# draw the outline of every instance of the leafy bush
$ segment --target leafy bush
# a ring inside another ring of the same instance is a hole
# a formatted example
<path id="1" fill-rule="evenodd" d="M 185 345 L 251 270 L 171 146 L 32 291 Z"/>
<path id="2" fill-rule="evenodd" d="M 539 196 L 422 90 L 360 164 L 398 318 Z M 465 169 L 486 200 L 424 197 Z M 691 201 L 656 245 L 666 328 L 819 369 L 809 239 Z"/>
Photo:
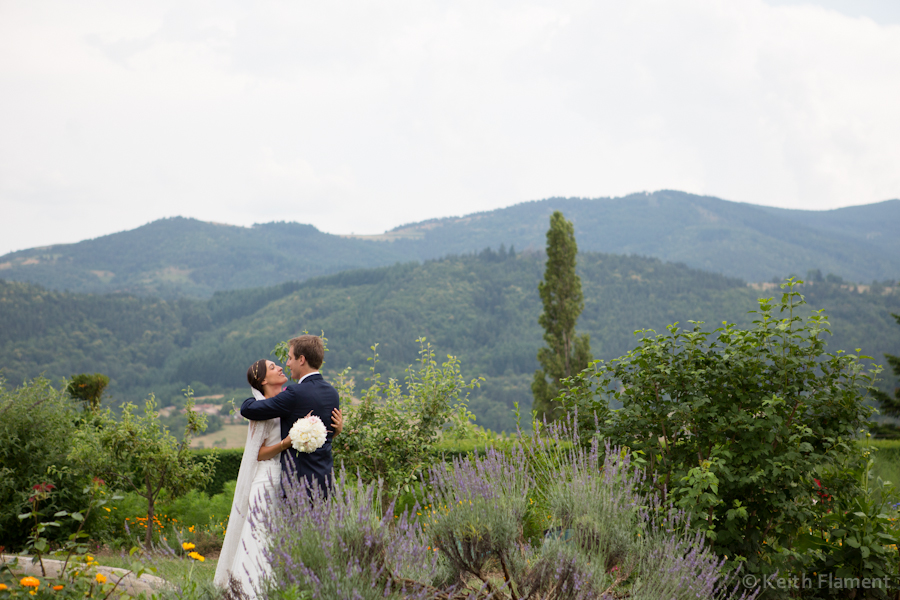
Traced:
<path id="1" fill-rule="evenodd" d="M 194 461 L 189 451 L 190 436 L 204 428 L 204 419 L 191 410 L 190 398 L 187 406 L 188 424 L 183 440 L 179 443 L 159 421 L 155 400 L 152 395 L 146 403 L 143 416 L 135 416 L 136 407 L 130 403 L 124 404 L 121 420 L 116 422 L 109 410 L 95 415 L 91 422 L 78 429 L 73 436 L 71 456 L 85 471 L 104 478 L 119 489 L 126 489 L 143 497 L 147 503 L 146 517 L 148 524 L 144 542 L 147 547 L 151 544 L 156 500 L 164 490 L 175 497 L 207 484 L 216 458 L 215 454 L 207 456 L 203 462 Z"/>
<path id="2" fill-rule="evenodd" d="M 351 472 L 357 472 L 366 481 L 381 480 L 387 492 L 409 491 L 427 468 L 437 460 L 434 447 L 454 411 L 465 410 L 468 391 L 478 385 L 478 378 L 466 383 L 460 374 L 459 359 L 450 355 L 443 364 L 438 365 L 433 348 L 421 337 L 418 365 L 407 368 L 404 385 L 393 379 L 384 382 L 375 369 L 378 360 L 377 343 L 373 348 L 371 375 L 367 379 L 372 385 L 362 393 L 359 405 L 342 404 L 347 434 L 340 436 L 334 443 L 335 459 Z M 343 372 L 336 385 L 345 400 L 352 394 L 352 386 Z"/>
<path id="3" fill-rule="evenodd" d="M 110 381 L 109 377 L 100 373 L 91 374 L 83 373 L 73 376 L 66 390 L 72 398 L 79 400 L 83 403 L 86 410 L 97 410 L 100 405 L 102 395 Z"/>
<path id="4" fill-rule="evenodd" d="M 40 517 L 47 520 L 58 511 L 75 511 L 87 502 L 82 490 L 90 479 L 74 468 L 67 457 L 80 414 L 77 407 L 63 390 L 55 389 L 46 378 L 39 378 L 8 391 L 0 379 L 0 545 L 15 549 L 24 543 L 32 523 L 18 520 L 18 514 L 30 512 L 29 498 L 35 495 L 35 485 L 48 484 L 55 486 L 55 493 L 41 506 Z M 48 534 L 51 540 L 64 539 L 71 531 L 70 522 Z"/>
<path id="5" fill-rule="evenodd" d="M 593 368 L 571 379 L 560 399 L 578 412 L 582 431 L 630 448 L 634 456 L 649 470 L 648 486 L 659 490 L 665 501 L 690 513 L 693 525 L 703 531 L 720 556 L 728 556 L 732 565 L 746 561 L 751 572 L 772 573 L 779 565 L 779 548 L 788 548 L 815 525 L 820 513 L 814 502 L 816 470 L 843 464 L 861 452 L 853 440 L 873 410 L 862 402 L 878 368 L 867 372 L 856 355 L 826 353 L 823 335 L 829 331 L 827 318 L 817 311 L 803 321 L 796 313 L 804 301 L 793 280 L 786 281 L 781 301 L 760 300 L 754 328 L 745 330 L 726 323 L 711 336 L 696 323 L 691 331 L 670 326 L 668 334 L 651 337 L 649 329 L 636 349 L 606 365 L 597 360 Z M 852 477 L 842 477 L 848 497 L 860 490 Z M 610 413 L 608 406 L 610 401 L 622 402 L 623 409 Z"/>

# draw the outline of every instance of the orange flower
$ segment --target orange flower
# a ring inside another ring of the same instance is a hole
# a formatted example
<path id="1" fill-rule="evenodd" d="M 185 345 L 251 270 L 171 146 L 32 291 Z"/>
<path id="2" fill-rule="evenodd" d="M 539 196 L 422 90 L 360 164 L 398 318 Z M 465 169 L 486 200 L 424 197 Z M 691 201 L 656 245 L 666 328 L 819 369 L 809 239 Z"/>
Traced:
<path id="1" fill-rule="evenodd" d="M 98 583 L 102 584 L 106 582 L 107 580 L 106 576 L 105 576 L 101 573 L 97 573 L 95 578 Z"/>
<path id="2" fill-rule="evenodd" d="M 34 577 L 28 576 L 20 579 L 20 584 L 25 587 L 31 587 L 38 588 L 40 584 L 39 580 Z"/>
<path id="3" fill-rule="evenodd" d="M 60 591 L 64 589 L 64 586 L 62 585 L 57 585 L 52 588 L 55 591 Z"/>
<path id="4" fill-rule="evenodd" d="M 0 591 L 8 589 L 8 587 L 4 584 L 0 583 Z"/>
<path id="5" fill-rule="evenodd" d="M 192 550 L 196 547 L 195 544 L 188 542 L 184 542 L 182 545 L 183 549 L 187 551 L 188 550 Z"/>
<path id="6" fill-rule="evenodd" d="M 196 552 L 191 552 L 187 555 L 190 557 L 201 562 L 205 561 L 205 557 Z"/>

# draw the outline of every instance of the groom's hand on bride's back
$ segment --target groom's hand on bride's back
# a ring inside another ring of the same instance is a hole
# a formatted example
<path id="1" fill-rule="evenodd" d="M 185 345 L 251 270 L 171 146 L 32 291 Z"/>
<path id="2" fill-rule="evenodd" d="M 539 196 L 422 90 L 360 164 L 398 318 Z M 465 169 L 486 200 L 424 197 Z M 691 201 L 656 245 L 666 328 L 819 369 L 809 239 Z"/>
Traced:
<path id="1" fill-rule="evenodd" d="M 331 422 L 332 428 L 334 432 L 332 437 L 336 436 L 342 432 L 343 428 L 343 419 L 341 410 L 338 408 L 334 408 L 331 414 Z"/>

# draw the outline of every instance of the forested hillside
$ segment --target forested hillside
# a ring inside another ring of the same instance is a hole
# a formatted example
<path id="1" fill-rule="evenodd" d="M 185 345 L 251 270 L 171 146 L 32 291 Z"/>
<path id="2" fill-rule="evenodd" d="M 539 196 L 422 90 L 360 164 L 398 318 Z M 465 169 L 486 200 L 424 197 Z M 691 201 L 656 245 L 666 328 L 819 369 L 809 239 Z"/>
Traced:
<path id="1" fill-rule="evenodd" d="M 536 322 L 541 307 L 536 288 L 544 267 L 542 253 L 509 253 L 505 250 L 344 273 L 273 287 L 218 293 L 207 301 L 142 299 L 121 295 L 99 296 L 52 292 L 24 283 L 0 283 L 0 359 L 3 376 L 12 384 L 44 372 L 53 379 L 85 371 L 106 373 L 113 379 L 109 392 L 114 399 L 139 399 L 152 390 L 163 399 L 176 397 L 188 383 L 207 390 L 245 389 L 245 369 L 255 359 L 268 356 L 274 345 L 304 330 L 317 333 L 324 330 L 329 339 L 326 372 L 350 366 L 359 386 L 364 384 L 371 344 L 379 342 L 380 370 L 397 377 L 417 357 L 416 337 L 426 336 L 442 356 L 451 353 L 460 356 L 466 377 L 482 375 L 488 378 L 471 403 L 479 423 L 495 429 L 512 427 L 512 402 L 530 405 L 530 385 L 542 332 Z M 756 291 L 739 280 L 652 259 L 585 252 L 578 257 L 586 304 L 577 329 L 590 334 L 595 357 L 607 359 L 619 356 L 635 345 L 634 330 L 649 327 L 660 331 L 673 321 L 703 320 L 712 327 L 724 320 L 748 325 L 757 297 L 776 295 L 777 290 Z M 831 350 L 860 348 L 883 363 L 883 353 L 900 354 L 900 333 L 889 313 L 900 313 L 900 293 L 859 293 L 826 283 L 804 286 L 809 303 L 830 315 L 834 336 L 828 341 Z"/>
<path id="2" fill-rule="evenodd" d="M 763 281 L 816 269 L 859 283 L 900 279 L 900 200 L 830 211 L 796 211 L 750 205 L 672 191 L 623 197 L 594 199 L 556 198 L 519 204 L 508 208 L 403 226 L 379 236 L 340 236 L 323 233 L 311 226 L 294 223 L 271 223 L 245 228 L 178 218 L 161 220 L 136 229 L 82 242 L 21 251 L 0 257 L 0 274 L 4 279 L 37 283 L 51 289 L 99 293 L 120 292 L 169 298 L 189 297 L 208 298 L 216 291 L 273 285 L 352 269 L 434 259 L 451 254 L 466 254 L 497 246 L 542 250 L 550 213 L 559 209 L 573 222 L 580 250 L 649 256 L 752 281 Z"/>

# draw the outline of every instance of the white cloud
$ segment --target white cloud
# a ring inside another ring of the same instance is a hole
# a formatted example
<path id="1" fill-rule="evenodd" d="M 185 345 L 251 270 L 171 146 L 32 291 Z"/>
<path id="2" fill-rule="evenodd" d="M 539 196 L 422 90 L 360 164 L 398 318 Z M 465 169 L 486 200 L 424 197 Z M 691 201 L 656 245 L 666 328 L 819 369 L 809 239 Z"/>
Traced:
<path id="1" fill-rule="evenodd" d="M 472 212 L 555 195 L 601 196 L 670 188 L 756 203 L 805 208 L 830 208 L 900 197 L 900 115 L 894 106 L 900 93 L 900 26 L 807 4 L 771 6 L 759 0 L 635 0 L 631 2 L 505 2 L 257 3 L 161 2 L 125 4 L 102 1 L 91 3 L 0 3 L 0 252 L 100 235 L 176 214 L 244 225 L 274 219 L 299 220 L 332 232 L 374 232 L 419 219 Z"/>

